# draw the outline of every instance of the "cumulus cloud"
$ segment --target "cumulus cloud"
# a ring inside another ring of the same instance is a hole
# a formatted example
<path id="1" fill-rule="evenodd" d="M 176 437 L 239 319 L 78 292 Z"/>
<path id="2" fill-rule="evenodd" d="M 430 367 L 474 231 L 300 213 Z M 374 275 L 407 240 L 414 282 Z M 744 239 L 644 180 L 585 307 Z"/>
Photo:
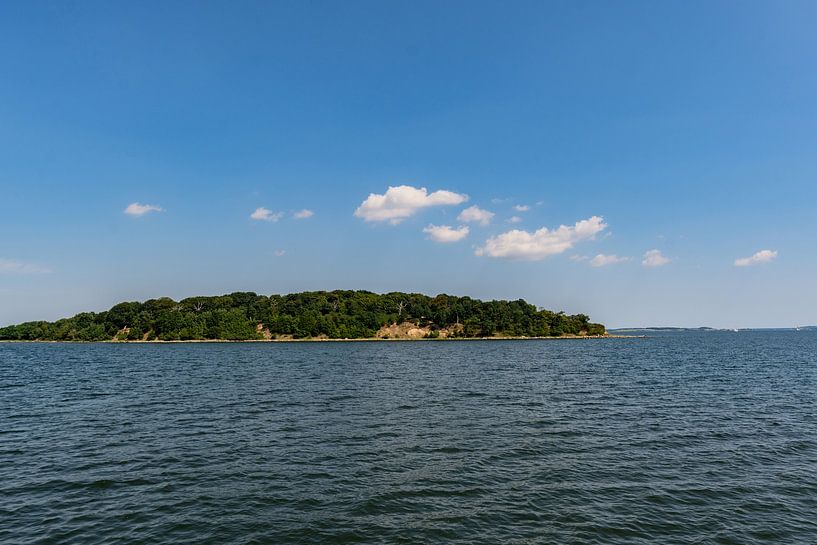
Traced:
<path id="1" fill-rule="evenodd" d="M 417 188 L 406 185 L 390 186 L 383 195 L 371 193 L 355 211 L 354 215 L 363 219 L 368 222 L 388 221 L 392 224 L 397 224 L 425 208 L 435 206 L 450 206 L 462 204 L 468 200 L 468 196 L 445 190 L 440 190 L 429 193 L 425 187 Z"/>
<path id="2" fill-rule="evenodd" d="M 466 226 L 462 226 L 456 229 L 446 225 L 438 226 L 434 225 L 430 225 L 423 229 L 423 231 L 428 234 L 430 239 L 436 242 L 445 243 L 450 243 L 459 241 L 465 238 L 469 233 L 469 228 Z"/>
<path id="3" fill-rule="evenodd" d="M 463 210 L 458 216 L 458 220 L 465 222 L 476 222 L 483 226 L 487 226 L 492 220 L 495 214 L 487 210 L 482 209 L 475 205 Z"/>
<path id="4" fill-rule="evenodd" d="M 571 248 L 578 242 L 592 238 L 607 227 L 602 217 L 594 216 L 588 219 L 579 221 L 572 226 L 562 225 L 556 229 L 550 230 L 545 227 L 532 232 L 515 229 L 488 239 L 483 246 L 476 250 L 476 255 L 498 258 L 533 260 L 539 260 L 552 255 L 559 254 Z"/>
<path id="5" fill-rule="evenodd" d="M 519 216 L 513 216 L 506 220 L 506 222 L 512 224 L 516 224 L 522 222 L 522 218 Z"/>
<path id="6" fill-rule="evenodd" d="M 614 254 L 610 255 L 598 254 L 589 261 L 590 265 L 594 267 L 602 267 L 616 264 L 628 261 L 630 259 L 626 257 L 620 257 Z"/>
<path id="7" fill-rule="evenodd" d="M 17 261 L 16 260 L 0 258 L 0 273 L 15 274 L 47 274 L 51 272 L 49 269 L 35 264 Z"/>
<path id="8" fill-rule="evenodd" d="M 314 214 L 315 213 L 311 210 L 307 209 L 303 209 L 299 211 L 298 211 L 293 214 L 294 219 L 307 219 L 313 216 Z"/>
<path id="9" fill-rule="evenodd" d="M 147 204 L 143 204 L 136 202 L 130 204 L 124 209 L 124 213 L 131 216 L 139 217 L 144 215 L 150 212 L 160 212 L 165 211 L 160 206 Z"/>
<path id="10" fill-rule="evenodd" d="M 264 207 L 258 207 L 250 216 L 251 219 L 261 221 L 276 222 L 280 220 L 283 215 L 281 212 L 274 212 Z"/>
<path id="11" fill-rule="evenodd" d="M 515 211 L 522 212 L 526 212 L 530 210 L 530 206 L 528 205 L 522 205 L 518 204 L 513 207 Z"/>
<path id="12" fill-rule="evenodd" d="M 777 257 L 778 253 L 777 251 L 769 250 L 761 250 L 748 257 L 736 259 L 734 262 L 734 266 L 743 267 L 766 263 L 773 261 Z"/>
<path id="13" fill-rule="evenodd" d="M 668 264 L 671 260 L 663 255 L 659 249 L 653 249 L 646 252 L 643 256 L 642 265 L 646 267 L 659 267 Z"/>

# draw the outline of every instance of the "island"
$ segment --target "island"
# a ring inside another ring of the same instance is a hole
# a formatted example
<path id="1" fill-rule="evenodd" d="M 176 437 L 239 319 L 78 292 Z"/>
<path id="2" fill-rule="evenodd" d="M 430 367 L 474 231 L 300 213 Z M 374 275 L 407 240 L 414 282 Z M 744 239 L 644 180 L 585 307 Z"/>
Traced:
<path id="1" fill-rule="evenodd" d="M 337 290 L 265 296 L 250 292 L 239 292 L 226 295 L 190 297 L 179 301 L 164 297 L 143 302 L 122 302 L 103 312 L 87 312 L 53 322 L 35 321 L 0 328 L 0 341 L 103 341 L 126 342 L 211 341 L 272 341 L 305 340 L 524 338 L 593 337 L 607 335 L 603 324 L 591 323 L 585 314 L 569 315 L 539 308 L 521 299 L 513 301 L 487 301 L 443 294 L 432 297 L 423 294 L 394 292 L 381 294 L 365 291 Z"/>

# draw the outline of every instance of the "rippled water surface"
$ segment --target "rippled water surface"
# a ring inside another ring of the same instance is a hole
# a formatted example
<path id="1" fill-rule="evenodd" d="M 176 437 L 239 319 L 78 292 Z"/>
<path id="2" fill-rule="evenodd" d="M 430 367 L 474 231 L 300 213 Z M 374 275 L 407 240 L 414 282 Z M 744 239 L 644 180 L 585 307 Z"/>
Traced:
<path id="1" fill-rule="evenodd" d="M 675 333 L 643 339 L 366 343 L 110 345 L 0 344 L 0 542 L 21 544 L 184 543 L 423 543 L 584 544 L 817 543 L 817 333 L 791 332 Z"/>

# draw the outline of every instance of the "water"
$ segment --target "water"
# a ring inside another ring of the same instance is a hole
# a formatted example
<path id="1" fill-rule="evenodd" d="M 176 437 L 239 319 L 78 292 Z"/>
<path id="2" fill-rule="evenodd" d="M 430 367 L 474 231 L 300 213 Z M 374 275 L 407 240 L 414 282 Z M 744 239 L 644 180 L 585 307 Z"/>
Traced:
<path id="1" fill-rule="evenodd" d="M 364 343 L 132 345 L 0 344 L 0 544 L 192 543 L 419 543 L 588 544 L 817 543 L 817 332 L 668 333 L 645 339 L 559 341 Z"/>

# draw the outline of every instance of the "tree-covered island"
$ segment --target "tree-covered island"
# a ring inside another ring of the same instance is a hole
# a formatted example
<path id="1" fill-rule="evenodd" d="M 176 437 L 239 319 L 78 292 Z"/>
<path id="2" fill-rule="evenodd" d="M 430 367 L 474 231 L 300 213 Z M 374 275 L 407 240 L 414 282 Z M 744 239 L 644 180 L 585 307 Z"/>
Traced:
<path id="1" fill-rule="evenodd" d="M 263 296 L 248 291 L 219 296 L 190 297 L 177 302 L 169 298 L 154 299 L 143 302 L 122 302 L 107 311 L 97 313 L 87 312 L 53 322 L 35 321 L 0 328 L 0 340 L 84 341 L 276 340 L 311 339 L 536 337 L 585 336 L 605 335 L 605 326 L 593 323 L 583 314 L 570 315 L 539 309 L 523 300 L 509 301 L 486 301 L 442 294 L 435 297 L 397 292 L 378 294 L 366 291 L 319 291 L 282 295 Z"/>

